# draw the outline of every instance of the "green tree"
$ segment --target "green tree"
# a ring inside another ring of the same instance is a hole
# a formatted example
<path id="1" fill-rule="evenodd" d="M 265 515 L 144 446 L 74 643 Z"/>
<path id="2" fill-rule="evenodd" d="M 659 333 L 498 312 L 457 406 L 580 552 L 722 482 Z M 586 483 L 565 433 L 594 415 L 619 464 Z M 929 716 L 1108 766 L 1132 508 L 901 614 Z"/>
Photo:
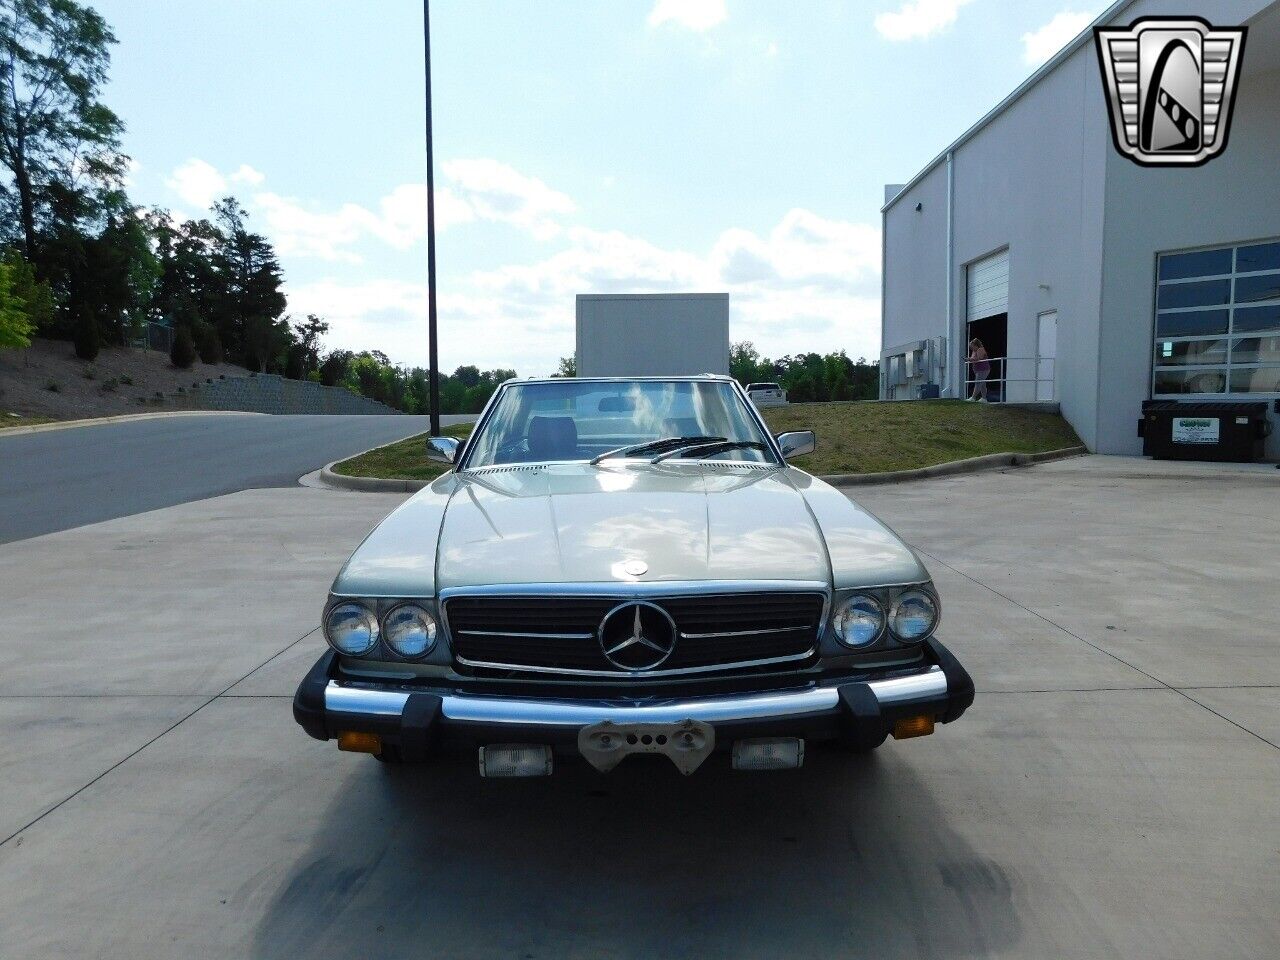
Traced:
<path id="1" fill-rule="evenodd" d="M 335 350 L 327 354 L 318 368 L 319 380 L 323 385 L 330 386 L 338 385 L 346 379 L 348 368 L 353 357 L 351 351 Z"/>
<path id="2" fill-rule="evenodd" d="M 577 376 L 576 355 L 569 357 L 563 357 L 559 359 L 557 372 L 552 377 L 573 378 Z"/>
<path id="3" fill-rule="evenodd" d="M 16 285 L 14 281 L 15 268 L 5 261 L 0 261 L 0 348 L 14 348 L 30 346 L 30 338 L 36 329 L 27 311 L 27 305 L 16 292 Z"/>
<path id="4" fill-rule="evenodd" d="M 471 388 L 480 384 L 481 376 L 478 366 L 470 365 L 461 366 L 454 371 L 452 378 L 457 380 L 466 388 Z"/>
<path id="5" fill-rule="evenodd" d="M 47 284 L 37 279 L 31 264 L 24 259 L 18 249 L 9 250 L 0 260 L 6 274 L 8 310 L 20 313 L 10 313 L 12 336 L 16 337 L 19 326 L 27 331 L 20 335 L 27 338 L 49 328 L 54 316 L 54 305 L 52 293 Z M 25 346 L 29 344 L 0 343 L 0 346 Z"/>
<path id="6" fill-rule="evenodd" d="M 816 400 L 816 394 L 814 381 L 812 375 L 807 368 L 801 367 L 796 375 L 789 380 L 787 388 L 788 400 L 792 402 L 812 402 Z"/>
<path id="7" fill-rule="evenodd" d="M 730 373 L 743 387 L 753 382 L 770 381 L 775 375 L 773 365 L 769 360 L 762 358 L 754 344 L 748 340 L 732 344 L 730 351 Z"/>
<path id="8" fill-rule="evenodd" d="M 276 326 L 287 305 L 282 289 L 282 272 L 273 248 L 265 238 L 248 230 L 245 225 L 247 216 L 235 198 L 227 197 L 215 204 L 214 210 L 218 227 L 216 266 L 222 271 L 225 282 L 221 302 L 216 305 L 216 325 L 225 350 L 245 357 L 247 367 L 249 359 L 256 361 L 257 368 L 272 368 L 283 364 L 282 352 L 289 342 L 287 323 L 282 331 Z"/>
<path id="9" fill-rule="evenodd" d="M 126 159 L 118 150 L 122 123 L 98 98 L 110 64 L 109 46 L 116 40 L 100 14 L 72 0 L 0 0 L 0 164 L 8 171 L 9 181 L 0 185 L 0 200 L 9 212 L 0 222 L 18 225 L 18 238 L 28 259 L 40 264 L 40 231 L 47 218 L 49 204 L 57 189 L 80 191 L 92 202 L 103 202 L 120 187 Z"/>
<path id="10" fill-rule="evenodd" d="M 329 324 L 313 314 L 308 314 L 303 322 L 292 324 L 292 330 L 300 350 L 303 371 L 309 371 L 319 367 L 321 339 L 329 330 Z"/>
<path id="11" fill-rule="evenodd" d="M 82 360 L 90 361 L 96 358 L 100 349 L 100 337 L 96 314 L 88 304 L 81 304 L 78 311 L 74 341 L 75 353 Z"/>
<path id="12" fill-rule="evenodd" d="M 222 360 L 222 349 L 220 340 L 216 331 L 211 325 L 202 323 L 196 329 L 194 333 L 197 349 L 200 359 L 205 364 L 219 364 Z"/>
<path id="13" fill-rule="evenodd" d="M 170 353 L 170 360 L 174 367 L 181 369 L 190 369 L 196 358 L 196 350 L 191 331 L 187 325 L 183 325 L 177 328 Z"/>

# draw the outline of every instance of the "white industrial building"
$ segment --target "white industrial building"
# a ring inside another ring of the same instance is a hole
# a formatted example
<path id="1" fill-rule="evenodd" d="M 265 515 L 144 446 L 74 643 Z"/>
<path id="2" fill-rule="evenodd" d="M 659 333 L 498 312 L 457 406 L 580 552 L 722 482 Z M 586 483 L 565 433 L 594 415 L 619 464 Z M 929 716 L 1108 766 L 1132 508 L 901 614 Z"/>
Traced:
<path id="1" fill-rule="evenodd" d="M 1274 400 L 1280 397 L 1280 0 L 1127 0 L 1111 5 L 1096 25 L 1127 26 L 1139 17 L 1196 15 L 1219 27 L 1248 26 L 1226 150 L 1199 168 L 1140 167 L 1118 151 L 1113 140 L 1093 32 L 1085 31 L 904 185 L 887 186 L 883 213 L 882 399 L 914 398 L 936 385 L 942 396 L 965 397 L 972 373 L 965 361 L 967 342 L 978 335 L 992 358 L 991 400 L 1055 400 L 1090 450 L 1118 455 L 1142 452 L 1136 429 L 1143 401 L 1153 398 L 1188 400 L 1265 400 L 1275 428 Z M 1280 430 L 1274 428 L 1265 453 L 1280 457 Z"/>
<path id="2" fill-rule="evenodd" d="M 729 373 L 729 293 L 678 293 L 674 294 L 583 294 L 576 297 L 576 363 L 578 376 L 666 376 Z"/>

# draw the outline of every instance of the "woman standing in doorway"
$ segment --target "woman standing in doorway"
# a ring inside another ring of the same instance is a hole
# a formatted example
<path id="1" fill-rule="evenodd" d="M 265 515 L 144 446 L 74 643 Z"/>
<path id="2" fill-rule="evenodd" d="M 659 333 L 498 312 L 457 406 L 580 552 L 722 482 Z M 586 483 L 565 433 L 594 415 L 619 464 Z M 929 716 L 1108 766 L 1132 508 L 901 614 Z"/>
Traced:
<path id="1" fill-rule="evenodd" d="M 973 369 L 974 383 L 972 394 L 966 399 L 976 401 L 987 400 L 987 381 L 991 368 L 988 355 L 984 345 L 980 339 L 974 337 L 969 344 L 969 353 L 968 360 Z"/>

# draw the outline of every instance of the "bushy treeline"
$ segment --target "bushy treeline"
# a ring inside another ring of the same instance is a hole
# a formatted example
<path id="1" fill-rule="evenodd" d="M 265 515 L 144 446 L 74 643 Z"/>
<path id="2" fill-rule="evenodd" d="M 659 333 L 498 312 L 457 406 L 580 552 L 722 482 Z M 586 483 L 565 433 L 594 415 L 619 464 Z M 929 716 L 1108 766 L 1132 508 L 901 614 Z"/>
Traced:
<path id="1" fill-rule="evenodd" d="M 288 315 L 281 266 L 271 242 L 250 228 L 245 210 L 233 196 L 221 199 L 199 220 L 176 220 L 165 211 L 133 205 L 126 190 L 128 159 L 121 150 L 122 121 L 101 100 L 115 38 L 101 15 L 75 0 L 0 0 L 0 347 L 23 347 L 33 335 L 72 341 L 80 357 L 92 360 L 103 345 L 124 346 L 147 336 L 151 322 L 172 327 L 171 360 L 178 367 L 225 362 L 260 371 L 344 387 L 408 412 L 427 412 L 427 371 L 396 366 L 380 351 L 321 350 L 328 323 L 312 314 L 299 321 Z M 440 380 L 442 412 L 477 411 L 507 372 L 463 367 Z"/>
<path id="2" fill-rule="evenodd" d="M 752 342 L 744 341 L 731 345 L 730 372 L 744 386 L 753 382 L 777 382 L 785 389 L 791 402 L 814 402 L 875 399 L 879 396 L 879 366 L 862 358 L 852 362 L 843 351 L 827 354 L 807 353 L 781 357 L 775 361 L 761 356 Z"/>

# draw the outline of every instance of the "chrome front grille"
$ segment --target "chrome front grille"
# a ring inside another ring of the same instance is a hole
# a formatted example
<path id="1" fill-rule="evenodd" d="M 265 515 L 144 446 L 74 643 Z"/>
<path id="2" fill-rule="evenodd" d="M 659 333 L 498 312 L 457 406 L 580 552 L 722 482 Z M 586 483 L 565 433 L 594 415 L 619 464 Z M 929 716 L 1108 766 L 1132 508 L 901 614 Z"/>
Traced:
<path id="1" fill-rule="evenodd" d="M 598 639 L 599 626 L 609 611 L 631 598 L 624 596 L 455 596 L 444 601 L 444 611 L 456 662 L 466 668 L 626 677 L 712 671 L 804 661 L 814 654 L 826 599 L 822 593 L 769 591 L 645 597 L 668 613 L 678 630 L 674 650 L 655 670 L 629 671 L 614 665 L 605 657 Z"/>

